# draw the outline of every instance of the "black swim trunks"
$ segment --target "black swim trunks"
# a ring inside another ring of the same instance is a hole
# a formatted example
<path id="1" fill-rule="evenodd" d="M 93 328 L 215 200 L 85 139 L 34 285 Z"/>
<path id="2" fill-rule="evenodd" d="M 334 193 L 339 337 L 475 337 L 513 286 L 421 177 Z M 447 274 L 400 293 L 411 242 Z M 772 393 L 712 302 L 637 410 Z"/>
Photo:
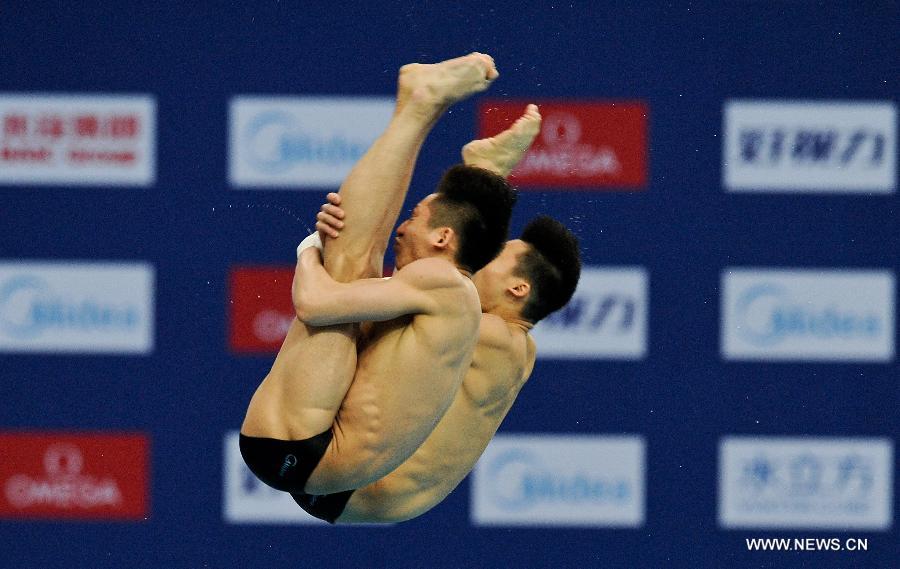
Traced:
<path id="1" fill-rule="evenodd" d="M 264 483 L 278 490 L 289 492 L 302 492 L 309 477 L 322 458 L 333 436 L 331 429 L 308 439 L 291 441 L 259 437 L 253 437 L 240 434 L 240 450 L 245 462 L 252 472 Z"/>
<path id="2" fill-rule="evenodd" d="M 344 492 L 322 495 L 313 495 L 300 492 L 292 492 L 291 495 L 295 502 L 308 513 L 313 516 L 333 524 L 344 510 L 351 496 L 355 490 L 349 490 Z"/>

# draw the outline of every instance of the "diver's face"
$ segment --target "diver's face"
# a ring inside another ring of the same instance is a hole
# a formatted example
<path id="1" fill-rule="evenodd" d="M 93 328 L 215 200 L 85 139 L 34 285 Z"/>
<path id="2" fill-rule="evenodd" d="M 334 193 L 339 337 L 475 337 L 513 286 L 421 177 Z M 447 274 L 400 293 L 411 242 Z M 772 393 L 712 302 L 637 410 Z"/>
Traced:
<path id="1" fill-rule="evenodd" d="M 507 289 L 522 279 L 514 275 L 520 256 L 528 250 L 528 244 L 518 239 L 508 241 L 499 255 L 488 264 L 473 275 L 473 281 L 478 291 L 483 310 L 489 310 L 502 300 Z"/>
<path id="2" fill-rule="evenodd" d="M 411 216 L 398 226 L 393 244 L 395 256 L 395 265 L 398 270 L 415 260 L 429 256 L 433 228 L 429 227 L 431 216 L 431 204 L 438 195 L 431 194 L 418 203 L 412 211 Z"/>

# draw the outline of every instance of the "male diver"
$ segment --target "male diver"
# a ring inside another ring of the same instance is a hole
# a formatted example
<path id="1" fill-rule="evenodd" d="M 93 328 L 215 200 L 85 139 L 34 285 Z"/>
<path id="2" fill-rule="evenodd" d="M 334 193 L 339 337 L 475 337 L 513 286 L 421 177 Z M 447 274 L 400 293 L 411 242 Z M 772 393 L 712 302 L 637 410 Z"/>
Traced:
<path id="1" fill-rule="evenodd" d="M 396 107 L 388 127 L 354 167 L 340 188 L 346 226 L 340 239 L 325 239 L 323 254 L 314 246 L 298 254 L 292 295 L 297 315 L 270 371 L 253 396 L 241 429 L 240 448 L 245 461 L 258 478 L 281 491 L 323 494 L 358 488 L 380 479 L 404 461 L 421 445 L 451 402 L 472 357 L 481 318 L 479 298 L 470 277 L 498 254 L 505 240 L 515 194 L 504 178 L 484 169 L 462 165 L 449 169 L 434 192 L 417 205 L 410 219 L 399 226 L 394 244 L 397 270 L 392 279 L 380 279 L 384 251 L 408 189 L 417 155 L 429 131 L 451 104 L 488 87 L 498 74 L 491 57 L 476 53 L 432 65 L 411 64 L 400 69 Z"/>

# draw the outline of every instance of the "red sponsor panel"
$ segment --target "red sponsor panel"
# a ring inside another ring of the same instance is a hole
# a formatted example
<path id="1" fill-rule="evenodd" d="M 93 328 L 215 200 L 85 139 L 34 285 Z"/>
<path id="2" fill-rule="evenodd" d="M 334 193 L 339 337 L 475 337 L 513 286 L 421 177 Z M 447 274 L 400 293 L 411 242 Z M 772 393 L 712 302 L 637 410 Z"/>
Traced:
<path id="1" fill-rule="evenodd" d="M 142 520 L 148 518 L 149 500 L 148 495 L 149 481 L 149 440 L 144 434 L 116 433 L 1 432 L 0 437 L 0 518 L 47 519 L 91 519 Z"/>
<path id="2" fill-rule="evenodd" d="M 229 344 L 232 351 L 239 353 L 275 353 L 280 349 L 295 314 L 291 296 L 294 268 L 277 266 L 233 267 L 229 277 Z M 385 265 L 383 275 L 390 276 L 393 272 L 393 266 Z"/>
<path id="3" fill-rule="evenodd" d="M 295 316 L 291 294 L 294 268 L 290 267 L 268 266 L 270 267 L 236 267 L 231 270 L 229 281 L 229 341 L 231 349 L 236 352 L 247 353 L 261 353 L 276 352 L 280 347 Z"/>
<path id="4" fill-rule="evenodd" d="M 648 176 L 647 107 L 642 101 L 543 101 L 536 101 L 543 118 L 541 131 L 526 155 L 511 174 L 510 179 L 518 188 L 558 188 L 597 189 L 616 188 L 636 190 L 646 186 Z M 479 138 L 492 136 L 507 128 L 523 113 L 528 101 L 508 102 L 489 101 L 481 103 L 479 113 Z"/>

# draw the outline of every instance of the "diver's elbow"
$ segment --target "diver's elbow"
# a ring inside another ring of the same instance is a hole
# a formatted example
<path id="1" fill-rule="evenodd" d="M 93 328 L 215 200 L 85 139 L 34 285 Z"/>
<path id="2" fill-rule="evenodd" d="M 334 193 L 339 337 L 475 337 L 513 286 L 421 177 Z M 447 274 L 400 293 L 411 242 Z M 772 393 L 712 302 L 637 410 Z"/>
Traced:
<path id="1" fill-rule="evenodd" d="M 308 291 L 294 290 L 292 297 L 295 314 L 300 321 L 308 325 L 313 326 L 322 325 L 322 313 L 320 303 L 316 300 L 315 295 Z"/>

